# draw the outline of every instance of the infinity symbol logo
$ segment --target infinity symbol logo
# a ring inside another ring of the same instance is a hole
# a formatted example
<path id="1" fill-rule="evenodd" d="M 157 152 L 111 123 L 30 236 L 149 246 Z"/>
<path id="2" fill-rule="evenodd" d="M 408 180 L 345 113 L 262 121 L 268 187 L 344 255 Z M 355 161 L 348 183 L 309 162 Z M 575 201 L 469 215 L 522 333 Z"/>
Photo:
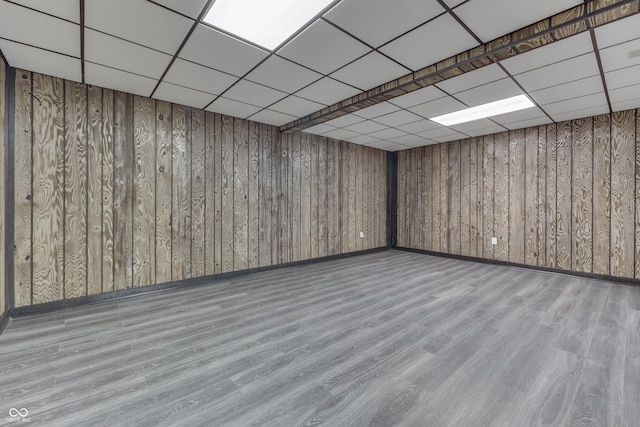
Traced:
<path id="1" fill-rule="evenodd" d="M 9 412 L 10 417 L 15 418 L 21 417 L 23 418 L 27 417 L 29 411 L 25 408 L 18 409 L 14 408 L 11 408 Z"/>

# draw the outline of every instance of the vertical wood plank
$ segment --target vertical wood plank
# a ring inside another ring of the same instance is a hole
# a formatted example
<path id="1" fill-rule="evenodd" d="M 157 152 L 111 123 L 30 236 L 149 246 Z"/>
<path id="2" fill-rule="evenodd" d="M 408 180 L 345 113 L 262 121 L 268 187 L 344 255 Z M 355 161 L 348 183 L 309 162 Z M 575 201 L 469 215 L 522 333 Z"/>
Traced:
<path id="1" fill-rule="evenodd" d="M 318 169 L 316 174 L 318 191 L 318 211 L 317 215 L 318 221 L 318 257 L 326 257 L 329 253 L 329 232 L 328 228 L 330 212 L 328 201 L 328 183 L 330 179 L 328 169 L 328 145 L 325 137 L 317 137 L 318 149 Z"/>
<path id="2" fill-rule="evenodd" d="M 416 165 L 416 197 L 417 207 L 415 211 L 415 231 L 416 237 L 414 243 L 414 248 L 424 249 L 425 245 L 425 209 L 426 199 L 423 194 L 425 186 L 424 165 L 423 161 L 424 153 L 423 147 L 413 149 Z"/>
<path id="3" fill-rule="evenodd" d="M 248 202 L 248 268 L 257 268 L 259 265 L 259 224 L 261 207 L 259 197 L 260 148 L 259 144 L 260 132 L 260 124 L 255 122 L 249 121 L 249 128 L 248 151 L 248 191 L 247 189 Z"/>
<path id="4" fill-rule="evenodd" d="M 478 250 L 479 230 L 481 226 L 478 213 L 481 208 L 478 198 L 479 192 L 479 173 L 478 150 L 479 138 L 472 138 L 469 143 L 469 245 L 468 256 L 476 257 L 480 256 Z"/>
<path id="5" fill-rule="evenodd" d="M 557 196 L 557 128 L 556 124 L 547 125 L 547 145 L 546 162 L 547 166 L 546 203 L 546 267 L 557 267 L 556 244 L 557 222 L 556 206 Z"/>
<path id="6" fill-rule="evenodd" d="M 33 204 L 32 169 L 33 132 L 31 119 L 32 115 L 32 76 L 30 72 L 20 70 L 16 70 L 15 85 L 15 135 L 14 162 L 15 166 L 14 187 L 14 209 L 15 213 L 14 232 L 14 295 L 16 307 L 24 307 L 32 304 L 32 232 Z"/>
<path id="7" fill-rule="evenodd" d="M 573 121 L 572 154 L 572 216 L 571 220 L 572 228 L 571 239 L 572 257 L 571 270 L 585 272 L 592 272 L 592 257 L 593 253 L 592 238 L 593 198 L 593 171 L 592 167 L 593 155 L 593 118 L 586 118 Z"/>
<path id="8" fill-rule="evenodd" d="M 355 164 L 354 195 L 355 207 L 354 211 L 355 215 L 355 232 L 353 237 L 355 241 L 355 250 L 364 250 L 364 243 L 363 238 L 360 238 L 360 233 L 364 232 L 363 221 L 363 195 L 365 187 L 363 176 L 364 167 L 367 161 L 364 152 L 365 147 L 361 145 L 354 145 L 352 147 L 355 156 L 354 160 Z"/>
<path id="9" fill-rule="evenodd" d="M 112 90 L 103 89 L 102 138 L 103 151 L 102 172 L 102 292 L 108 292 L 113 291 L 115 286 L 114 267 L 114 178 L 115 167 L 114 158 L 115 149 L 114 132 L 115 117 L 114 116 L 115 96 Z"/>
<path id="10" fill-rule="evenodd" d="M 636 190 L 635 199 L 636 218 L 635 231 L 635 251 L 634 255 L 635 261 L 635 277 L 636 279 L 640 278 L 640 202 L 640 110 L 635 110 L 636 115 L 635 120 L 636 125 L 635 132 L 635 192 Z"/>
<path id="11" fill-rule="evenodd" d="M 319 238 L 321 231 L 318 216 L 320 194 L 319 193 L 319 182 L 321 178 L 319 174 L 319 147 L 318 136 L 314 135 L 309 135 L 310 151 L 310 174 L 309 178 L 310 192 L 310 245 L 311 251 L 309 255 L 312 258 L 318 258 L 320 250 L 320 242 Z"/>
<path id="12" fill-rule="evenodd" d="M 634 277 L 634 239 L 630 237 L 635 235 L 635 142 L 635 110 L 612 113 L 611 147 L 611 274 L 620 277 Z"/>
<path id="13" fill-rule="evenodd" d="M 33 78 L 33 139 L 34 143 L 33 154 L 33 232 L 32 240 L 33 249 L 33 304 L 64 300 L 64 171 L 64 82 L 60 79 L 34 73 Z"/>
<path id="14" fill-rule="evenodd" d="M 87 108 L 88 114 L 87 145 L 87 253 L 87 295 L 94 295 L 102 292 L 102 231 L 103 227 L 102 214 L 102 192 L 103 170 L 102 164 L 103 159 L 102 124 L 103 109 L 102 104 L 102 89 L 95 86 L 87 86 L 87 92 L 88 104 Z"/>
<path id="15" fill-rule="evenodd" d="M 436 194 L 433 189 L 432 168 L 432 152 L 433 146 L 429 145 L 424 147 L 422 152 L 423 174 L 424 175 L 422 193 L 422 197 L 424 201 L 424 240 L 424 249 L 429 251 L 433 250 L 433 238 L 432 234 L 433 218 L 433 205 L 432 200 Z"/>
<path id="16" fill-rule="evenodd" d="M 224 246 L 223 233 L 223 223 L 222 216 L 224 211 L 223 196 L 224 181 L 223 152 L 223 122 L 221 114 L 214 113 L 214 158 L 215 186 L 214 193 L 215 219 L 214 230 L 215 234 L 214 245 L 214 274 L 220 274 L 223 270 L 223 250 Z"/>
<path id="17" fill-rule="evenodd" d="M 279 263 L 286 263 L 291 261 L 290 244 L 290 217 L 289 206 L 290 202 L 289 179 L 291 164 L 290 147 L 291 149 L 291 135 L 283 135 L 279 136 L 280 154 L 279 164 L 280 168 L 280 177 L 278 198 L 279 200 L 279 215 L 278 220 L 279 228 L 278 253 L 280 254 Z"/>
<path id="18" fill-rule="evenodd" d="M 442 244 L 441 221 L 442 212 L 441 207 L 441 196 L 440 198 L 441 190 L 440 180 L 441 160 L 440 152 L 442 144 L 432 145 L 432 172 L 431 176 L 432 188 L 432 197 L 430 198 L 432 202 L 432 250 L 438 252 L 444 252 Z"/>
<path id="19" fill-rule="evenodd" d="M 190 200 L 191 192 L 190 185 L 191 181 L 190 154 L 191 146 L 187 139 L 190 126 L 187 108 L 173 104 L 172 133 L 172 170 L 173 174 L 172 185 L 172 273 L 174 281 L 187 279 L 191 277 L 191 225 L 190 216 L 191 204 Z"/>
<path id="20" fill-rule="evenodd" d="M 398 176 L 397 187 L 397 243 L 398 247 L 407 247 L 406 225 L 408 221 L 408 210 L 406 205 L 407 195 L 407 181 L 408 171 L 407 156 L 408 150 L 404 150 L 397 153 L 398 164 L 397 171 Z"/>
<path id="21" fill-rule="evenodd" d="M 448 169 L 449 161 L 449 143 L 440 144 L 440 207 L 441 211 L 440 220 L 440 229 L 441 251 L 445 253 L 450 253 L 449 241 L 450 241 L 449 219 L 450 211 L 450 203 L 449 199 L 450 195 L 449 191 L 450 187 L 449 181 L 450 177 Z"/>
<path id="22" fill-rule="evenodd" d="M 248 178 L 248 121 L 236 118 L 234 121 L 234 135 L 233 154 L 234 158 L 233 162 L 234 166 L 233 183 L 233 231 L 233 267 L 234 271 L 248 269 Z"/>
<path id="23" fill-rule="evenodd" d="M 459 253 L 462 255 L 470 255 L 470 245 L 472 231 L 470 217 L 470 212 L 472 207 L 470 194 L 471 192 L 471 150 L 472 140 L 460 141 L 460 195 L 459 199 L 460 215 L 460 242 Z"/>
<path id="24" fill-rule="evenodd" d="M 357 175 L 357 157 L 356 146 L 353 144 L 345 143 L 345 148 L 348 153 L 347 157 L 348 161 L 347 184 L 348 196 L 348 224 L 346 238 L 346 251 L 352 252 L 357 250 L 357 245 L 359 230 L 356 229 L 357 205 L 356 187 L 357 183 L 356 179 Z"/>
<path id="25" fill-rule="evenodd" d="M 538 146 L 539 128 L 535 127 L 526 129 L 525 154 L 525 197 L 524 208 L 525 214 L 524 225 L 526 226 L 525 233 L 525 249 L 524 263 L 530 265 L 538 265 L 539 231 L 538 215 L 539 211 L 539 179 Z"/>
<path id="26" fill-rule="evenodd" d="M 349 251 L 348 245 L 349 225 L 349 191 L 348 193 L 349 155 L 348 146 L 346 142 L 338 142 L 339 146 L 338 160 L 339 162 L 339 187 L 338 194 L 341 195 L 337 205 L 338 207 L 338 222 L 339 240 L 338 253 L 344 253 Z"/>
<path id="27" fill-rule="evenodd" d="M 273 132 L 270 126 L 266 125 L 260 125 L 259 129 L 260 133 L 259 146 L 260 157 L 259 162 L 259 199 L 258 203 L 259 209 L 259 266 L 264 267 L 272 264 L 272 216 L 273 209 L 272 204 L 273 185 L 272 180 L 273 175 L 272 170 L 273 136 Z"/>
<path id="28" fill-rule="evenodd" d="M 205 264 L 205 275 L 212 275 L 216 273 L 216 245 L 218 241 L 218 237 L 216 234 L 216 211 L 218 207 L 216 203 L 216 186 L 219 181 L 216 175 L 218 171 L 215 160 L 216 125 L 215 114 L 211 112 L 205 112 L 205 158 L 204 162 L 205 178 L 205 205 L 206 209 L 204 214 L 205 242 L 204 254 Z"/>
<path id="29" fill-rule="evenodd" d="M 290 169 L 288 185 L 288 194 L 290 199 L 289 208 L 290 234 L 290 260 L 294 262 L 300 260 L 301 234 L 301 220 L 300 216 L 301 210 L 300 196 L 301 168 L 301 133 L 296 133 L 288 138 L 290 158 Z"/>
<path id="30" fill-rule="evenodd" d="M 172 140 L 172 107 L 170 103 L 162 101 L 156 101 L 155 127 L 156 133 L 156 155 L 155 203 L 156 207 L 155 218 L 155 257 L 156 261 L 155 274 L 157 283 L 166 283 L 172 281 L 172 155 L 173 151 Z"/>
<path id="31" fill-rule="evenodd" d="M 389 190 L 387 188 L 387 159 L 386 152 L 382 151 L 379 151 L 379 160 L 380 164 L 379 171 L 379 193 L 377 211 L 379 214 L 378 225 L 380 232 L 379 246 L 387 246 L 387 235 L 386 231 L 387 229 L 386 225 L 387 221 L 387 194 Z"/>
<path id="32" fill-rule="evenodd" d="M 4 172 L 0 172 L 0 315 L 4 314 L 7 308 L 5 298 L 5 291 L 9 285 L 5 281 L 5 271 L 6 267 L 5 262 L 5 235 L 6 231 L 5 218 L 6 207 L 5 202 L 5 196 L 7 192 L 4 169 L 6 156 L 5 145 L 6 147 L 5 134 L 6 125 L 5 118 L 6 111 L 5 100 L 6 74 L 6 65 L 4 60 L 0 59 L 0 166 L 1 164 Z"/>
<path id="33" fill-rule="evenodd" d="M 610 274 L 611 215 L 611 116 L 607 114 L 594 117 L 593 144 L 593 222 L 593 272 L 599 274 Z"/>
<path id="34" fill-rule="evenodd" d="M 281 134 L 273 127 L 270 133 L 272 145 L 271 156 L 272 161 L 271 166 L 272 192 L 271 231 L 271 263 L 275 265 L 279 264 L 281 259 L 280 246 L 280 234 L 281 196 L 281 180 L 282 176 L 281 171 L 282 151 Z"/>
<path id="35" fill-rule="evenodd" d="M 509 174 L 509 136 L 508 132 L 503 132 L 495 135 L 494 159 L 495 176 L 494 189 L 495 187 L 494 201 L 495 205 L 494 210 L 494 235 L 499 240 L 494 253 L 496 259 L 502 261 L 509 261 L 509 207 L 509 183 L 510 179 Z"/>
<path id="36" fill-rule="evenodd" d="M 456 141 L 448 144 L 449 148 L 449 161 L 448 165 L 449 175 L 449 181 L 448 183 L 449 193 L 449 253 L 456 254 L 461 254 L 461 230 L 460 228 L 461 216 L 461 146 L 462 142 Z"/>
<path id="37" fill-rule="evenodd" d="M 525 257 L 525 203 L 527 190 L 525 186 L 525 146 L 526 138 L 525 129 L 509 132 L 509 204 L 509 261 L 517 263 L 524 263 Z"/>
<path id="38" fill-rule="evenodd" d="M 538 205 L 537 212 L 538 234 L 538 244 L 537 248 L 538 256 L 538 261 L 537 265 L 542 266 L 546 265 L 546 246 L 547 234 L 546 213 L 547 181 L 547 127 L 543 125 L 537 128 L 538 139 L 537 141 L 538 163 Z"/>
<path id="39" fill-rule="evenodd" d="M 156 133 L 155 124 L 155 103 L 151 99 L 138 96 L 134 96 L 134 166 L 133 249 L 133 287 L 145 286 L 156 283 L 155 272 L 155 232 L 154 221 L 150 218 L 156 218 L 155 205 L 155 137 Z"/>
<path id="40" fill-rule="evenodd" d="M 572 239 L 571 220 L 572 216 L 571 175 L 572 171 L 571 164 L 571 145 L 572 133 L 571 122 L 562 122 L 557 124 L 557 182 L 556 245 L 556 253 L 557 267 L 564 269 L 571 269 L 572 264 L 571 259 L 571 243 Z"/>
<path id="41" fill-rule="evenodd" d="M 191 194 L 190 198 L 191 206 L 191 270 L 190 272 L 192 277 L 201 277 L 205 275 L 205 267 L 206 263 L 205 254 L 206 221 L 205 216 L 207 208 L 206 203 L 206 176 L 205 165 L 206 153 L 205 140 L 206 124 L 204 110 L 191 109 L 190 113 L 191 121 L 190 125 L 191 157 Z"/>
<path id="42" fill-rule="evenodd" d="M 405 211 L 406 209 L 404 230 L 405 238 L 405 246 L 412 248 L 414 247 L 416 238 L 415 227 L 416 223 L 415 212 L 418 205 L 416 198 L 417 193 L 416 188 L 417 179 L 416 168 L 416 156 L 413 150 L 405 150 L 406 158 L 405 164 L 407 169 L 406 174 L 404 195 L 405 201 Z"/>
<path id="43" fill-rule="evenodd" d="M 300 260 L 309 259 L 311 256 L 311 246 L 313 238 L 311 234 L 311 145 L 310 141 L 311 135 L 306 133 L 301 133 L 300 138 Z"/>
<path id="44" fill-rule="evenodd" d="M 327 239 L 327 255 L 334 255 L 338 253 L 339 231 L 338 221 L 339 197 L 340 196 L 338 175 L 340 172 L 338 165 L 339 146 L 335 141 L 327 139 L 325 141 L 327 148 L 327 178 L 326 182 L 327 192 L 327 228 L 328 232 Z"/>
<path id="45" fill-rule="evenodd" d="M 495 148 L 494 135 L 483 137 L 483 155 L 482 159 L 483 165 L 483 220 L 482 253 L 484 258 L 491 259 L 495 259 L 495 246 L 491 244 L 491 238 L 495 236 L 494 223 L 494 166 L 494 150 Z"/>

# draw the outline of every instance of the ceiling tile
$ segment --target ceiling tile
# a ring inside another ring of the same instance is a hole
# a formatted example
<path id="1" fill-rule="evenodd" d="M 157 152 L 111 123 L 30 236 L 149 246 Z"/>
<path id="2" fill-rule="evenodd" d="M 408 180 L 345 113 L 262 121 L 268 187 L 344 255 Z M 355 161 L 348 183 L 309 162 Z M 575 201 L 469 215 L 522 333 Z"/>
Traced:
<path id="1" fill-rule="evenodd" d="M 394 1 L 382 0 L 351 0 L 341 2 L 325 15 L 327 19 L 374 47 L 377 47 L 446 11 L 435 1 L 413 0 L 398 0 Z"/>
<path id="2" fill-rule="evenodd" d="M 79 1 L 75 0 L 13 0 L 13 2 L 38 10 L 51 15 L 80 24 L 80 14 Z"/>
<path id="3" fill-rule="evenodd" d="M 416 134 L 430 130 L 436 129 L 441 126 L 436 123 L 426 119 L 422 119 L 422 120 L 415 122 L 398 126 L 396 128 L 403 131 Z"/>
<path id="4" fill-rule="evenodd" d="M 515 76 L 515 79 L 529 92 L 549 87 L 600 74 L 595 56 L 592 52 L 581 56 L 557 63 Z"/>
<path id="5" fill-rule="evenodd" d="M 580 110 L 600 106 L 607 105 L 606 97 L 602 91 L 601 92 L 589 95 L 569 99 L 546 105 L 543 108 L 554 120 L 558 114 Z"/>
<path id="6" fill-rule="evenodd" d="M 610 98 L 612 103 L 618 104 L 629 101 L 635 101 L 634 108 L 640 108 L 640 81 L 639 84 L 634 85 L 616 89 L 609 91 Z"/>
<path id="7" fill-rule="evenodd" d="M 238 40 L 202 24 L 199 24 L 185 45 L 180 54 L 180 57 L 212 68 L 238 76 L 243 76 L 270 54 L 266 51 L 258 48 L 242 41 Z"/>
<path id="8" fill-rule="evenodd" d="M 444 0 L 445 3 L 451 8 L 453 8 L 462 3 L 469 0 Z"/>
<path id="9" fill-rule="evenodd" d="M 456 131 L 470 135 L 469 131 L 479 130 L 483 129 L 494 128 L 500 128 L 495 132 L 501 132 L 505 130 L 502 126 L 496 124 L 489 119 L 481 119 L 473 121 L 450 126 L 448 127 Z M 492 133 L 491 131 L 487 133 Z"/>
<path id="10" fill-rule="evenodd" d="M 561 113 L 551 115 L 556 122 L 572 120 L 580 118 L 596 116 L 597 115 L 606 114 L 610 111 L 607 105 L 600 106 L 592 107 L 579 110 Z"/>
<path id="11" fill-rule="evenodd" d="M 338 128 L 340 128 L 348 126 L 364 121 L 364 118 L 362 118 L 353 114 L 348 114 L 328 121 L 325 123 Z"/>
<path id="12" fill-rule="evenodd" d="M 400 110 L 400 108 L 388 102 L 382 102 L 372 106 L 359 110 L 354 113 L 356 115 L 364 118 L 371 119 L 387 114 Z"/>
<path id="13" fill-rule="evenodd" d="M 499 80 L 507 78 L 509 76 L 496 64 L 491 64 L 446 80 L 436 84 L 437 87 L 450 94 L 454 94 L 493 82 Z"/>
<path id="14" fill-rule="evenodd" d="M 373 148 L 382 150 L 391 151 L 403 150 L 407 148 L 399 144 L 396 144 L 392 142 L 386 141 L 382 141 L 378 140 L 380 141 L 369 143 L 367 143 L 366 146 Z"/>
<path id="15" fill-rule="evenodd" d="M 241 80 L 223 94 L 226 98 L 233 99 L 242 102 L 262 107 L 266 107 L 282 99 L 288 95 L 283 92 L 255 83 L 245 80 Z"/>
<path id="16" fill-rule="evenodd" d="M 271 56 L 248 75 L 246 78 L 255 82 L 290 93 L 294 92 L 321 78 L 321 75 L 285 59 L 275 56 Z"/>
<path id="17" fill-rule="evenodd" d="M 155 87 L 157 80 L 100 65 L 87 62 L 85 65 L 85 83 L 106 88 L 148 97 Z"/>
<path id="18" fill-rule="evenodd" d="M 540 117 L 526 120 L 518 121 L 513 122 L 502 125 L 510 130 L 522 129 L 530 127 L 543 125 L 552 123 L 551 119 L 546 116 L 542 116 L 544 117 Z"/>
<path id="19" fill-rule="evenodd" d="M 607 86 L 609 90 L 619 88 L 636 84 L 640 82 L 640 65 L 626 68 L 606 73 L 605 75 Z"/>
<path id="20" fill-rule="evenodd" d="M 529 93 L 530 97 L 534 99 L 539 105 L 545 105 L 563 100 L 596 93 L 598 92 L 602 92 L 603 88 L 600 74 L 582 79 L 540 90 Z"/>
<path id="21" fill-rule="evenodd" d="M 157 79 L 161 77 L 172 58 L 170 56 L 148 48 L 119 39 L 90 29 L 85 29 L 85 59 L 91 62 Z"/>
<path id="22" fill-rule="evenodd" d="M 219 95 L 235 82 L 238 80 L 237 77 L 200 65 L 177 58 L 166 75 L 164 80 L 171 83 L 187 87 L 196 90 L 213 94 Z"/>
<path id="23" fill-rule="evenodd" d="M 41 73 L 78 82 L 82 81 L 80 60 L 75 58 L 50 52 L 45 50 L 39 49 L 0 39 L 0 48 L 12 67 Z"/>
<path id="24" fill-rule="evenodd" d="M 75 24 L 12 4 L 5 1 L 0 1 L 0 37 L 13 41 L 38 47 L 80 58 L 80 27 Z"/>
<path id="25" fill-rule="evenodd" d="M 191 0 L 187 1 L 183 0 L 154 0 L 155 2 L 165 6 L 173 10 L 188 16 L 193 19 L 197 19 L 199 15 L 202 11 L 208 0 Z"/>
<path id="26" fill-rule="evenodd" d="M 500 125 L 494 125 L 484 128 L 467 130 L 467 131 L 463 132 L 470 137 L 475 137 L 493 134 L 503 132 L 508 129 Z"/>
<path id="27" fill-rule="evenodd" d="M 511 74 L 515 75 L 538 68 L 591 52 L 593 52 L 593 45 L 588 31 L 527 52 L 507 59 L 500 62 Z"/>
<path id="28" fill-rule="evenodd" d="M 519 122 L 544 117 L 548 119 L 544 112 L 538 107 L 534 107 L 514 112 L 504 114 L 492 117 L 491 119 L 496 122 L 503 125 L 515 122 Z"/>
<path id="29" fill-rule="evenodd" d="M 442 142 L 442 138 L 452 137 L 453 138 L 448 140 L 459 139 L 463 139 L 467 137 L 460 133 L 448 128 L 443 126 L 439 126 L 439 128 L 417 134 L 419 136 L 435 141 Z"/>
<path id="30" fill-rule="evenodd" d="M 206 110 L 235 117 L 246 118 L 253 114 L 255 114 L 263 108 L 222 97 L 218 97 L 210 106 L 206 108 Z"/>
<path id="31" fill-rule="evenodd" d="M 280 126 L 290 122 L 296 120 L 297 117 L 282 113 L 266 109 L 251 116 L 250 119 L 251 120 L 276 126 Z"/>
<path id="32" fill-rule="evenodd" d="M 445 97 L 409 108 L 409 110 L 425 118 L 431 118 L 456 111 L 466 108 L 464 104 L 450 97 Z"/>
<path id="33" fill-rule="evenodd" d="M 357 89 L 328 77 L 326 77 L 296 92 L 296 95 L 326 105 L 330 105 L 339 102 L 361 92 Z"/>
<path id="34" fill-rule="evenodd" d="M 613 45 L 625 42 L 631 39 L 640 38 L 640 14 L 637 14 L 618 20 L 606 25 L 595 28 L 596 37 L 599 49 L 603 49 Z"/>
<path id="35" fill-rule="evenodd" d="M 300 118 L 324 108 L 324 105 L 320 104 L 292 95 L 268 107 L 272 110 L 284 113 Z"/>
<path id="36" fill-rule="evenodd" d="M 607 72 L 632 66 L 640 65 L 640 38 L 631 41 L 600 50 L 601 59 L 604 71 Z"/>
<path id="37" fill-rule="evenodd" d="M 389 140 L 395 138 L 397 138 L 408 135 L 407 133 L 393 128 L 387 128 L 387 129 L 370 134 L 370 136 L 383 140 Z"/>
<path id="38" fill-rule="evenodd" d="M 424 88 L 419 89 L 389 100 L 389 102 L 402 108 L 407 108 L 446 96 L 447 95 L 435 86 L 428 86 Z"/>
<path id="39" fill-rule="evenodd" d="M 153 97 L 157 99 L 200 109 L 209 104 L 215 97 L 215 96 L 208 93 L 202 92 L 165 82 L 162 82 L 156 91 Z"/>
<path id="40" fill-rule="evenodd" d="M 326 22 L 322 20 L 318 20 L 276 53 L 277 54 L 305 66 L 324 74 L 328 74 L 371 51 L 371 49 L 362 43 Z"/>
<path id="41" fill-rule="evenodd" d="M 323 123 L 304 129 L 303 132 L 305 132 L 318 135 L 323 135 L 327 133 L 336 129 L 336 128 L 325 123 Z"/>
<path id="42" fill-rule="evenodd" d="M 346 140 L 357 136 L 360 134 L 344 129 L 336 129 L 336 130 L 326 133 L 324 136 L 334 139 L 341 140 Z"/>
<path id="43" fill-rule="evenodd" d="M 369 135 L 358 135 L 360 136 L 353 137 L 348 139 L 347 141 L 350 142 L 363 145 L 367 145 L 375 143 L 381 142 L 381 140 L 377 138 L 375 138 Z"/>
<path id="44" fill-rule="evenodd" d="M 371 52 L 365 56 L 333 73 L 331 77 L 361 89 L 362 90 L 367 90 L 403 76 L 410 72 L 406 69 L 377 52 Z"/>
<path id="45" fill-rule="evenodd" d="M 176 53 L 193 24 L 191 20 L 144 0 L 85 0 L 85 25 L 89 28 L 95 29 L 172 55 Z"/>
<path id="46" fill-rule="evenodd" d="M 475 106 L 522 94 L 523 92 L 511 78 L 506 78 L 455 94 L 455 97 L 461 101 L 471 106 Z"/>
<path id="47" fill-rule="evenodd" d="M 582 4 L 583 0 L 559 0 L 539 2 L 527 0 L 472 0 L 455 8 L 454 11 L 479 38 L 486 42 L 519 29 L 533 23 L 556 14 L 577 5 Z"/>
<path id="48" fill-rule="evenodd" d="M 369 120 L 366 120 L 359 123 L 353 124 L 344 128 L 361 134 L 367 134 L 379 131 L 387 128 L 388 126 Z"/>
<path id="49" fill-rule="evenodd" d="M 381 116 L 374 119 L 375 122 L 381 123 L 385 125 L 393 127 L 403 125 L 409 123 L 415 122 L 423 119 L 423 118 L 409 111 L 405 110 L 401 110 L 396 112 Z"/>
<path id="50" fill-rule="evenodd" d="M 469 138 L 469 136 L 467 135 L 462 134 L 458 133 L 453 133 L 445 135 L 429 138 L 433 140 L 440 143 L 447 142 L 464 140 Z"/>
<path id="51" fill-rule="evenodd" d="M 638 108 L 640 108 L 638 104 L 638 99 L 632 99 L 634 100 L 625 101 L 614 103 L 612 103 L 612 111 L 615 112 L 633 109 Z"/>
<path id="52" fill-rule="evenodd" d="M 478 45 L 477 41 L 449 14 L 444 14 L 382 47 L 379 50 L 414 71 L 431 65 L 439 61 L 460 53 Z M 429 43 L 429 49 L 420 49 L 426 40 L 446 40 L 446 43 Z"/>
<path id="53" fill-rule="evenodd" d="M 389 141 L 396 143 L 411 146 L 418 146 L 416 145 L 425 143 L 425 138 L 420 137 L 416 135 L 405 135 L 395 138 L 393 138 Z"/>

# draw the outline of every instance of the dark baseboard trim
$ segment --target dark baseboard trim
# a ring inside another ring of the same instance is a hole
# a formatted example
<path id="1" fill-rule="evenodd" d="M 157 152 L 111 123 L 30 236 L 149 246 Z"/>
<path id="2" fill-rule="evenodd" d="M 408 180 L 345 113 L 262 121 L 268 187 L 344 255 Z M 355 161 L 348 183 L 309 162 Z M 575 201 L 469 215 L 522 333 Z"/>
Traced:
<path id="1" fill-rule="evenodd" d="M 309 265 L 385 251 L 387 247 L 378 248 L 324 257 L 281 264 L 213 275 L 178 281 L 140 287 L 81 297 L 60 301 L 10 309 L 5 315 L 6 319 L 12 318 L 52 312 L 85 305 L 96 304 L 175 289 L 199 286 L 208 286 L 220 281 L 255 273 L 280 269 L 289 267 Z"/>
<path id="2" fill-rule="evenodd" d="M 536 266 L 497 260 L 491 260 L 487 259 L 461 255 L 443 253 L 417 249 L 400 247 L 393 247 L 397 250 L 452 259 L 481 263 L 483 264 L 496 265 L 516 267 L 539 271 L 561 274 L 570 276 L 587 278 L 618 283 L 630 286 L 640 287 L 640 280 L 636 279 L 591 273 L 581 272 L 540 266 Z"/>
<path id="3" fill-rule="evenodd" d="M 0 318 L 0 336 L 4 330 L 9 322 L 10 316 L 5 311 Z"/>

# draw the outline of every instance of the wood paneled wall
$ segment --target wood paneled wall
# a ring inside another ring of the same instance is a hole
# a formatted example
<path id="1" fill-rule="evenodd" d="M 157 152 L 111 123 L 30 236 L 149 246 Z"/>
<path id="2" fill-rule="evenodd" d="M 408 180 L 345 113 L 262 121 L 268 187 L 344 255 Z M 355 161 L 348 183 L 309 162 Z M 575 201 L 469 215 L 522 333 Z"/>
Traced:
<path id="1" fill-rule="evenodd" d="M 399 152 L 398 246 L 560 269 L 640 279 L 640 132 L 640 111 L 632 110 L 448 143 Z M 493 236 L 499 238 L 496 246 L 490 245 Z"/>
<path id="2" fill-rule="evenodd" d="M 16 307 L 62 300 L 81 296 L 279 264 L 385 246 L 386 152 L 302 133 L 283 135 L 275 127 L 18 70 L 16 74 L 15 151 L 15 285 Z"/>
<path id="3" fill-rule="evenodd" d="M 5 204 L 6 184 L 5 180 L 6 176 L 5 160 L 6 152 L 6 134 L 7 130 L 6 115 L 6 94 L 5 90 L 6 84 L 6 73 L 7 69 L 3 59 L 0 56 L 0 317 L 4 314 L 7 308 L 5 276 L 6 272 L 5 259 L 5 234 L 6 230 L 5 219 Z"/>

